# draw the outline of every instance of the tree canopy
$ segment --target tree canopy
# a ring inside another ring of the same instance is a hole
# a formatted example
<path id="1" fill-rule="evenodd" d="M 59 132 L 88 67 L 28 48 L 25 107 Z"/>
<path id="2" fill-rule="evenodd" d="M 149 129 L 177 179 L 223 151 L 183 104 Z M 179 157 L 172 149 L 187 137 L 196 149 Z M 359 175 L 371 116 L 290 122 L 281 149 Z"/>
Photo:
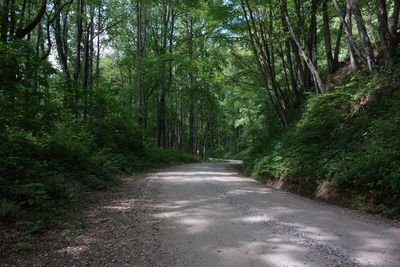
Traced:
<path id="1" fill-rule="evenodd" d="M 342 151 L 353 135 L 358 135 L 357 129 L 371 129 L 359 121 L 353 132 L 341 133 L 344 122 L 363 108 L 369 100 L 370 92 L 336 87 L 354 78 L 351 88 L 357 81 L 361 88 L 364 79 L 372 80 L 371 88 L 389 80 L 394 82 L 398 73 L 400 0 L 312 0 L 308 1 L 294 0 L 208 0 L 1 0 L 0 12 L 0 195 L 6 199 L 16 199 L 20 202 L 40 203 L 61 190 L 59 185 L 71 180 L 80 180 L 95 187 L 106 187 L 112 173 L 139 169 L 155 162 L 184 159 L 183 152 L 203 158 L 229 156 L 247 158 L 251 169 L 257 165 L 258 174 L 280 175 L 283 170 L 289 170 L 297 157 L 310 156 L 310 161 L 315 161 L 319 150 L 330 152 L 318 161 L 322 166 L 299 162 L 292 177 L 320 177 L 311 185 L 316 187 L 323 178 L 337 177 L 337 181 L 357 176 L 356 171 L 342 172 L 333 167 L 338 162 L 337 155 L 352 155 L 350 161 L 363 151 Z M 366 168 L 361 177 L 384 192 L 391 192 L 399 202 L 399 170 L 389 161 L 398 160 L 397 143 L 382 143 L 375 148 L 391 147 L 380 163 L 393 179 L 384 183 L 378 177 L 379 167 Z M 382 125 L 398 116 L 398 109 L 389 111 L 396 103 L 379 103 L 383 105 L 370 118 L 383 118 L 390 112 L 393 116 L 381 121 L 382 133 L 394 125 Z M 274 173 L 270 162 L 278 162 L 283 157 L 291 161 Z M 371 155 L 371 166 L 380 161 L 374 149 Z M 291 155 L 281 154 L 282 144 Z M 277 156 L 259 161 L 265 154 Z M 327 148 L 333 142 L 343 142 Z M 373 135 L 373 130 L 364 133 Z"/>

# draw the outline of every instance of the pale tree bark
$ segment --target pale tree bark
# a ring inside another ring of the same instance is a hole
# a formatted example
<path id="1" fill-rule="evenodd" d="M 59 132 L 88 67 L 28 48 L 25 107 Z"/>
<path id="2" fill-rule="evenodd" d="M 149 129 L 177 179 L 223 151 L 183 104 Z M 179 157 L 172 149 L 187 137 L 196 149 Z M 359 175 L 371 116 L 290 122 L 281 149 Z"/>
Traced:
<path id="1" fill-rule="evenodd" d="M 287 117 L 279 97 L 280 95 L 275 85 L 272 88 L 276 97 L 275 100 L 270 89 L 269 80 L 270 75 L 271 77 L 271 72 L 268 65 L 270 60 L 266 54 L 269 48 L 265 47 L 266 42 L 265 38 L 263 40 L 255 22 L 252 11 L 249 4 L 247 0 L 241 0 L 241 4 L 250 38 L 250 42 L 256 62 L 260 72 L 263 79 L 264 86 L 268 97 L 275 112 L 279 121 L 286 130 L 288 127 Z"/>
<path id="2" fill-rule="evenodd" d="M 394 0 L 393 14 L 391 20 L 390 32 L 391 32 L 393 38 L 395 38 L 397 42 L 397 40 L 399 36 L 398 31 L 399 22 L 400 8 L 400 0 Z"/>
<path id="3" fill-rule="evenodd" d="M 367 66 L 370 72 L 373 72 L 375 68 L 375 58 L 373 52 L 373 51 L 369 37 L 367 31 L 363 17 L 358 5 L 358 0 L 347 0 L 350 4 L 356 23 L 357 27 L 360 36 L 362 47 L 363 45 L 365 57 L 367 61 Z"/>
<path id="4" fill-rule="evenodd" d="M 345 23 L 342 22 L 345 26 L 347 34 L 348 40 L 348 48 L 350 63 L 350 67 L 354 73 L 357 69 L 357 64 L 355 58 L 355 53 L 361 61 L 364 62 L 365 60 L 361 53 L 358 49 L 354 39 L 353 36 L 353 28 L 352 17 L 352 13 L 350 5 L 348 1 L 346 1 L 345 22 Z M 338 11 L 339 15 L 340 11 Z"/>
<path id="5" fill-rule="evenodd" d="M 308 56 L 298 38 L 297 37 L 291 24 L 287 9 L 286 0 L 280 0 L 281 8 L 284 15 L 291 36 L 294 42 L 295 42 L 300 53 L 307 65 L 312 75 L 316 89 L 317 93 L 322 93 L 325 91 L 325 87 L 319 74 L 313 63 L 311 58 Z"/>
<path id="6" fill-rule="evenodd" d="M 351 9 L 350 2 L 346 1 L 346 7 L 345 18 L 342 14 L 342 12 L 338 4 L 337 0 L 333 0 L 333 4 L 335 8 L 336 12 L 342 23 L 344 27 L 348 43 L 348 49 L 350 60 L 351 68 L 354 72 L 357 68 L 355 57 L 359 60 L 362 64 L 367 65 L 367 61 L 361 53 L 356 44 L 355 40 L 353 36 L 352 25 L 352 14 Z"/>

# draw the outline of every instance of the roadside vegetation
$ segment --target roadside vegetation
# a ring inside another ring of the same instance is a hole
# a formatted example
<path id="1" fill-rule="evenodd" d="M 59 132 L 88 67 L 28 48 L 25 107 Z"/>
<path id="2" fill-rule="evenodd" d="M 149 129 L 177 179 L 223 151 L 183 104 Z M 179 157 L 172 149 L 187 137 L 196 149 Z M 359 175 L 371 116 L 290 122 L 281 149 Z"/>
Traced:
<path id="1" fill-rule="evenodd" d="M 276 186 L 351 207 L 390 216 L 400 216 L 400 103 L 399 26 L 400 2 L 396 0 L 356 1 L 319 0 L 299 1 L 214 0 L 210 1 L 190 0 L 134 0 L 53 0 L 9 1 L 5 0 L 0 5 L 0 219 L 10 225 L 22 228 L 31 233 L 38 232 L 62 219 L 65 209 L 80 206 L 79 194 L 88 190 L 106 190 L 119 183 L 118 177 L 163 164 L 189 162 L 199 159 L 239 158 L 244 160 L 247 173 Z"/>
<path id="2" fill-rule="evenodd" d="M 236 157 L 245 159 L 245 166 L 248 174 L 279 188 L 340 204 L 353 208 L 394 217 L 400 214 L 400 141 L 399 137 L 400 113 L 399 68 L 396 66 L 383 74 L 372 75 L 362 72 L 350 77 L 349 81 L 330 89 L 327 93 L 321 96 L 307 96 L 293 113 L 289 131 L 282 131 L 277 124 L 275 130 L 269 134 L 262 133 L 265 129 L 259 129 L 260 134 L 253 145 L 243 149 Z"/>

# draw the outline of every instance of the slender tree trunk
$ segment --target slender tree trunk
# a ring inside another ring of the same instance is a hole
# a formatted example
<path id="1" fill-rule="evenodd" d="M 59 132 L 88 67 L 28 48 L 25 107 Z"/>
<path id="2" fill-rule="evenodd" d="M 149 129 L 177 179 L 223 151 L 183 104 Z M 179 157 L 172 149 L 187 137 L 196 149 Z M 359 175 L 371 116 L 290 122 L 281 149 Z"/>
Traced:
<path id="1" fill-rule="evenodd" d="M 312 0 L 311 3 L 311 15 L 310 30 L 308 44 L 308 54 L 311 58 L 312 61 L 315 66 L 317 65 L 317 46 L 316 48 L 317 42 L 317 18 L 318 0 Z"/>
<path id="2" fill-rule="evenodd" d="M 268 65 L 269 57 L 266 55 L 268 48 L 261 43 L 267 44 L 261 40 L 260 34 L 263 34 L 257 31 L 257 26 L 254 19 L 252 11 L 249 4 L 247 0 L 241 0 L 241 4 L 243 12 L 245 17 L 249 35 L 250 37 L 250 41 L 255 59 L 262 76 L 264 85 L 267 95 L 276 114 L 279 121 L 286 130 L 288 127 L 287 119 L 279 98 L 279 94 L 276 90 L 276 87 L 273 87 L 276 98 L 277 96 L 276 102 L 270 89 L 268 76 L 271 72 Z"/>
<path id="3" fill-rule="evenodd" d="M 380 38 L 381 45 L 380 50 L 384 57 L 385 66 L 387 67 L 393 64 L 392 57 L 391 49 L 392 39 L 392 35 L 390 34 L 388 22 L 388 17 L 387 13 L 386 0 L 376 0 L 378 15 L 378 30 Z"/>
<path id="4" fill-rule="evenodd" d="M 335 48 L 334 53 L 334 61 L 335 69 L 338 69 L 339 67 L 339 58 L 341 43 L 342 36 L 343 30 L 343 24 L 341 21 L 337 36 Z"/>
<path id="5" fill-rule="evenodd" d="M 353 36 L 352 25 L 352 14 L 350 2 L 346 0 L 346 14 L 343 18 L 342 13 L 338 4 L 337 0 L 333 0 L 333 4 L 340 19 L 344 27 L 348 42 L 348 48 L 350 60 L 351 68 L 354 72 L 357 68 L 356 62 L 355 60 L 355 56 L 363 63 L 361 64 L 367 65 L 367 61 L 358 49 Z"/>
<path id="6" fill-rule="evenodd" d="M 72 107 L 71 99 L 72 95 L 71 88 L 71 80 L 70 73 L 68 65 L 68 53 L 67 49 L 64 45 L 63 36 L 63 32 L 61 24 L 61 20 L 62 16 L 61 11 L 61 0 L 55 1 L 55 6 L 57 14 L 56 16 L 55 23 L 54 32 L 58 57 L 59 62 L 62 70 L 64 81 L 65 90 L 64 99 L 64 107 Z"/>
<path id="7" fill-rule="evenodd" d="M 391 31 L 392 37 L 393 38 L 395 38 L 397 42 L 398 40 L 398 27 L 399 23 L 400 7 L 400 0 L 394 0 L 394 4 L 393 13 L 391 20 L 390 33 Z"/>
<path id="8" fill-rule="evenodd" d="M 328 4 L 328 0 L 323 0 L 323 4 L 322 8 L 323 12 L 323 23 L 324 35 L 325 51 L 327 62 L 328 68 L 330 73 L 334 73 L 336 70 L 336 68 L 334 60 L 332 53 L 332 44 L 331 37 L 330 24 L 329 15 Z"/>
<path id="9" fill-rule="evenodd" d="M 88 116 L 88 102 L 90 86 L 91 74 L 90 66 L 91 56 L 91 32 L 93 19 L 91 18 L 89 22 L 86 23 L 86 32 L 84 48 L 84 68 L 83 73 L 84 71 L 83 92 L 83 98 L 84 96 L 83 103 L 83 116 L 85 121 L 87 120 Z"/>
<path id="10" fill-rule="evenodd" d="M 98 5 L 98 15 L 97 13 L 98 18 L 97 25 L 97 35 L 96 54 L 96 70 L 95 75 L 97 84 L 99 83 L 100 79 L 100 37 L 102 19 L 102 15 L 101 11 L 102 1 L 100 1 L 100 2 Z"/>
<path id="11" fill-rule="evenodd" d="M 142 61 L 141 57 L 142 43 L 142 21 L 141 17 L 142 11 L 142 1 L 140 0 L 136 0 L 136 99 L 135 103 L 136 109 L 136 114 L 140 125 L 142 122 L 141 115 L 141 111 L 142 83 Z"/>
<path id="12" fill-rule="evenodd" d="M 1 42 L 5 43 L 6 42 L 8 38 L 9 24 L 10 6 L 10 0 L 3 0 L 2 6 L 2 10 L 0 28 L 1 33 L 0 34 Z"/>
<path id="13" fill-rule="evenodd" d="M 169 78 L 167 81 L 167 66 L 165 62 L 163 62 L 162 73 L 162 80 L 160 84 L 160 92 L 158 106 L 158 111 L 157 118 L 158 116 L 157 125 L 157 142 L 159 147 L 166 148 L 166 95 L 167 87 L 170 87 L 169 83 L 172 81 Z M 162 19 L 162 41 L 160 50 L 163 56 L 167 54 L 167 50 L 169 31 L 169 24 L 171 17 L 170 8 L 164 3 Z"/>
<path id="14" fill-rule="evenodd" d="M 287 9 L 286 0 L 280 0 L 282 11 L 285 17 L 286 22 L 291 36 L 293 40 L 296 44 L 300 53 L 305 61 L 313 77 L 317 93 L 322 93 L 325 91 L 325 87 L 319 74 L 312 61 L 305 51 L 297 37 L 291 24 L 290 19 L 288 15 Z"/>
<path id="15" fill-rule="evenodd" d="M 189 51 L 189 65 L 190 63 L 189 70 L 188 84 L 189 88 L 189 135 L 188 148 L 188 152 L 192 154 L 195 154 L 195 128 L 194 105 L 194 83 L 193 62 L 194 54 L 193 47 L 193 20 L 194 20 L 192 16 L 190 16 L 188 25 L 189 41 L 188 45 Z"/>
<path id="16" fill-rule="evenodd" d="M 79 83 L 81 68 L 81 47 L 83 31 L 82 26 L 82 20 L 83 12 L 84 0 L 77 0 L 76 5 L 76 47 L 75 66 L 73 78 L 74 80 L 74 90 L 75 92 L 73 98 L 73 110 L 76 116 L 78 116 L 78 106 L 80 91 L 80 81 Z"/>
<path id="17" fill-rule="evenodd" d="M 368 27 L 367 32 L 369 34 L 371 43 L 371 47 L 375 45 L 376 48 L 377 43 L 375 39 L 374 29 L 373 18 L 374 6 L 371 7 L 370 2 L 371 1 L 365 1 L 366 6 L 367 8 L 368 18 L 366 23 Z M 373 48 L 374 50 L 374 47 Z"/>
<path id="18" fill-rule="evenodd" d="M 370 72 L 373 72 L 375 68 L 375 59 L 370 41 L 365 24 L 365 23 L 358 5 L 358 0 L 347 0 L 350 4 L 352 12 L 353 12 L 357 27 L 360 35 L 361 43 L 364 49 L 365 57 L 367 61 L 367 66 Z"/>

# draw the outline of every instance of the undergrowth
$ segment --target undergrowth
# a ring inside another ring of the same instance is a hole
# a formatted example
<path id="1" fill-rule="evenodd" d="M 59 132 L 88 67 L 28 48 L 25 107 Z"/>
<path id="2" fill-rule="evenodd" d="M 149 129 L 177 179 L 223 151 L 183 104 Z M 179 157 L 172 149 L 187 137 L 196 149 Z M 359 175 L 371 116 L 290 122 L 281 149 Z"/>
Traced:
<path id="1" fill-rule="evenodd" d="M 51 226 L 63 226 L 65 213 L 80 204 L 74 201 L 82 191 L 106 189 L 119 183 L 119 176 L 132 173 L 164 164 L 195 161 L 195 158 L 171 149 L 165 150 L 147 145 L 143 140 L 141 130 L 127 119 L 116 117 L 106 118 L 84 122 L 78 122 L 72 117 L 66 115 L 58 119 L 41 119 L 35 118 L 38 124 L 34 128 L 26 121 L 27 117 L 0 117 L 0 122 L 6 131 L 0 133 L 0 220 L 10 223 L 14 223 L 28 235 L 36 234 Z M 9 114 L 9 112 L 1 112 L 0 115 Z M 24 118 L 25 122 L 18 119 Z"/>
<path id="2" fill-rule="evenodd" d="M 247 172 L 260 179 L 272 180 L 277 179 L 284 179 L 289 190 L 307 194 L 315 197 L 324 183 L 329 182 L 335 192 L 333 201 L 355 208 L 388 216 L 398 216 L 400 212 L 400 86 L 399 82 L 400 68 L 397 66 L 383 74 L 370 75 L 365 73 L 358 73 L 349 82 L 331 89 L 321 96 L 309 95 L 293 116 L 290 129 L 286 131 L 278 130 L 273 134 L 261 134 L 257 141 L 262 143 L 251 147 L 236 156 L 244 159 Z"/>

